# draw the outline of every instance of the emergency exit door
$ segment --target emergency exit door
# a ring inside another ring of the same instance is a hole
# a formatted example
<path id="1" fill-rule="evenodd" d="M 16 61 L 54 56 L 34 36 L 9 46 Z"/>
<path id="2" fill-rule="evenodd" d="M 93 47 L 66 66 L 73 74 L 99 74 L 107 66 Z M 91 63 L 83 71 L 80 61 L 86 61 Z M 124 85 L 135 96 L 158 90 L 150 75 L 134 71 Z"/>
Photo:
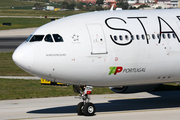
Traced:
<path id="1" fill-rule="evenodd" d="M 106 43 L 103 30 L 100 24 L 87 24 L 87 27 L 91 41 L 91 43 L 92 49 L 91 54 L 106 54 L 107 52 Z"/>

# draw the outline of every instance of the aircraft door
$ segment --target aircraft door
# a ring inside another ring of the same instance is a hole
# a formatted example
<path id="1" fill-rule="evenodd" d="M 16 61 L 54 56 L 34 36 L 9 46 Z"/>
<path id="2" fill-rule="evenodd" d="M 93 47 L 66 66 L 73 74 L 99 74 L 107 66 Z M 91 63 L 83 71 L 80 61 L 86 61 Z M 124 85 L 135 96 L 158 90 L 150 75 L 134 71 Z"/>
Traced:
<path id="1" fill-rule="evenodd" d="M 100 24 L 88 24 L 86 25 L 90 36 L 92 49 L 91 52 L 91 54 L 107 54 L 106 42 L 105 39 L 103 30 Z"/>

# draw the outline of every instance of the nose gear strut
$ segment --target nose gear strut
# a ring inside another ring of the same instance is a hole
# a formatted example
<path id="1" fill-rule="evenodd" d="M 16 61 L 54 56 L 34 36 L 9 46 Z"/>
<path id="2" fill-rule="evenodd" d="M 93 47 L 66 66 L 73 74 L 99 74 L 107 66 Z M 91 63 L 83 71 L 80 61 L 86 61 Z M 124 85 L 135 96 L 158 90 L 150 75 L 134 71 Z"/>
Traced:
<path id="1" fill-rule="evenodd" d="M 91 94 L 93 87 L 91 86 L 79 86 L 73 85 L 73 88 L 74 92 L 79 93 L 80 93 L 79 97 L 75 97 L 83 100 L 83 102 L 80 102 L 77 106 L 77 114 L 80 115 L 90 116 L 94 115 L 95 111 L 95 107 L 93 103 L 89 102 L 90 100 L 89 94 Z"/>

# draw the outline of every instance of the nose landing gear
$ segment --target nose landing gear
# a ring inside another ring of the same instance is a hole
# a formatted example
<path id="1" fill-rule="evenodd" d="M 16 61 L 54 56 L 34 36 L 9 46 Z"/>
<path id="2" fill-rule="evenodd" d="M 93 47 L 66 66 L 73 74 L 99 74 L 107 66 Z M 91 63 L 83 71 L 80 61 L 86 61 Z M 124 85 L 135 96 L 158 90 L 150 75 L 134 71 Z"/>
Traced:
<path id="1" fill-rule="evenodd" d="M 73 88 L 76 93 L 80 93 L 80 95 L 81 96 L 77 97 L 83 100 L 83 102 L 80 102 L 77 106 L 77 114 L 80 115 L 90 116 L 94 115 L 95 111 L 95 107 L 93 103 L 89 102 L 90 100 L 89 93 L 90 95 L 93 87 L 91 86 L 73 86 Z"/>

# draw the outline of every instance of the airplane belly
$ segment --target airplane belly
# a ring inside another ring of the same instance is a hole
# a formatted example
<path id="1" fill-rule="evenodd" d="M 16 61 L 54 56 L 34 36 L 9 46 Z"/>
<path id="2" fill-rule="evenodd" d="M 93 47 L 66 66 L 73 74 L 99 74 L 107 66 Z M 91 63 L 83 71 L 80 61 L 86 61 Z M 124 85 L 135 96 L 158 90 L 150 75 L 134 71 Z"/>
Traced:
<path id="1" fill-rule="evenodd" d="M 178 75 L 175 70 L 179 71 L 180 69 L 172 64 L 175 64 L 173 63 L 163 63 L 165 64 L 159 63 L 149 63 L 149 67 L 141 67 L 145 65 L 146 64 L 140 64 L 132 66 L 132 64 L 124 64 L 117 66 L 111 66 L 108 62 L 104 62 L 99 65 L 91 63 L 92 64 L 86 64 L 78 66 L 71 64 L 70 66 L 72 67 L 68 68 L 68 72 L 66 71 L 63 72 L 63 70 L 57 72 L 55 77 L 57 81 L 62 82 L 66 82 L 70 84 L 83 85 L 104 86 L 114 86 L 125 85 L 146 84 L 158 83 L 167 82 L 178 81 L 179 76 Z M 169 66 L 174 66 L 174 67 L 173 68 Z"/>
<path id="2" fill-rule="evenodd" d="M 161 58 L 156 56 L 157 55 L 153 53 L 151 57 L 147 56 L 151 53 L 141 53 L 140 57 L 137 57 L 139 51 L 134 51 L 133 56 L 127 55 L 131 53 L 130 51 L 123 55 L 124 50 L 120 50 L 113 55 L 110 50 L 108 54 L 104 54 L 92 55 L 90 53 L 90 48 L 89 51 L 85 51 L 90 55 L 86 56 L 80 55 L 72 57 L 69 56 L 70 53 L 66 53 L 62 51 L 57 53 L 52 51 L 51 52 L 47 51 L 43 54 L 38 54 L 39 56 L 34 57 L 39 59 L 35 61 L 34 66 L 36 66 L 36 72 L 35 70 L 36 75 L 53 81 L 71 84 L 78 85 L 106 86 L 132 85 L 141 84 L 146 84 L 157 83 L 177 81 L 179 77 L 178 71 L 180 71 L 180 67 L 178 65 L 179 61 L 173 61 L 174 58 L 170 58 L 166 55 L 161 55 Z M 78 49 L 78 47 L 74 47 L 73 51 L 75 52 Z"/>

